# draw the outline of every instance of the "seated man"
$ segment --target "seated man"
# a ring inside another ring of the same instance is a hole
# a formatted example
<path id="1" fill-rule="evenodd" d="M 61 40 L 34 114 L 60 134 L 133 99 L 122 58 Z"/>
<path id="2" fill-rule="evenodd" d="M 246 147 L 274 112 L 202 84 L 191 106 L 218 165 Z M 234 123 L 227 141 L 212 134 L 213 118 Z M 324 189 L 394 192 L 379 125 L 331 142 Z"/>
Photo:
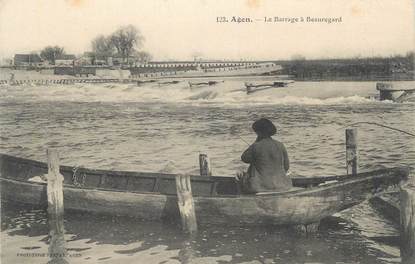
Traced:
<path id="1" fill-rule="evenodd" d="M 252 127 L 257 135 L 257 139 L 241 156 L 242 161 L 250 164 L 248 171 L 242 178 L 242 190 L 246 193 L 253 193 L 271 191 L 285 191 L 293 188 L 291 179 L 286 175 L 289 168 L 289 160 L 284 144 L 271 138 L 271 136 L 276 134 L 276 128 L 270 120 L 262 118 L 253 123 Z"/>

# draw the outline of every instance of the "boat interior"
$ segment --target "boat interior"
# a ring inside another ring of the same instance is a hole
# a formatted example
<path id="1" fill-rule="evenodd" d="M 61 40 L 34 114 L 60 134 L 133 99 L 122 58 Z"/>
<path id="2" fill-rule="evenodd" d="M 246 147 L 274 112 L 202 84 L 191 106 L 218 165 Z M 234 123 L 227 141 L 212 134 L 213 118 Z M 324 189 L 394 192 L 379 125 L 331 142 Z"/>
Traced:
<path id="1" fill-rule="evenodd" d="M 153 193 L 171 195 L 176 194 L 175 174 L 147 172 L 116 171 L 88 169 L 80 167 L 60 166 L 60 171 L 64 178 L 64 186 L 81 188 L 143 193 Z M 26 182 L 33 177 L 47 175 L 47 164 L 42 162 L 0 154 L 0 178 Z M 232 176 L 214 176 L 204 177 L 196 175 L 192 175 L 191 180 L 193 196 L 214 196 L 241 195 L 241 190 L 239 182 Z M 322 186 L 374 176 L 380 173 L 389 173 L 393 174 L 400 173 L 399 168 L 394 169 L 387 169 L 363 173 L 352 176 L 348 175 L 336 176 L 306 177 L 296 177 L 292 178 L 294 187 L 309 188 Z"/>

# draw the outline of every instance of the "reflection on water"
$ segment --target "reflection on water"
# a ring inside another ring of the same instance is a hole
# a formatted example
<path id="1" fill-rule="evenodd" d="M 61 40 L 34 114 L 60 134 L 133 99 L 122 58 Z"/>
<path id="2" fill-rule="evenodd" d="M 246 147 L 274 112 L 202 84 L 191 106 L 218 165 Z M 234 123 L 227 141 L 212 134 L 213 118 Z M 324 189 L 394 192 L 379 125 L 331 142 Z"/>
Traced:
<path id="1" fill-rule="evenodd" d="M 6 204 L 2 209 L 2 260 L 6 263 L 45 263 L 49 260 L 45 257 L 28 258 L 22 257 L 25 253 L 44 254 L 53 247 L 50 243 L 56 243 L 58 252 L 62 252 L 64 244 L 67 252 L 66 259 L 69 263 L 334 263 L 338 262 L 355 263 L 393 263 L 399 259 L 399 253 L 396 229 L 387 222 L 379 218 L 361 218 L 349 211 L 339 217 L 332 217 L 325 220 L 318 233 L 305 235 L 289 227 L 263 227 L 259 228 L 245 227 L 203 226 L 199 228 L 199 232 L 191 237 L 183 234 L 179 226 L 144 222 L 132 218 L 104 216 L 70 212 L 65 214 L 65 241 L 59 240 L 63 236 L 48 238 L 49 229 L 46 211 L 34 210 Z M 358 221 L 368 224 L 378 221 L 377 233 L 372 233 L 370 229 L 365 231 L 366 226 Z M 358 210 L 367 211 L 369 205 L 363 204 Z"/>
<path id="2" fill-rule="evenodd" d="M 65 233 L 63 220 L 63 216 L 58 216 L 49 214 L 48 218 L 49 228 L 49 242 L 48 255 L 51 260 L 47 263 L 54 264 L 64 264 L 69 263 L 67 259 L 67 255 L 66 244 L 64 235 Z"/>

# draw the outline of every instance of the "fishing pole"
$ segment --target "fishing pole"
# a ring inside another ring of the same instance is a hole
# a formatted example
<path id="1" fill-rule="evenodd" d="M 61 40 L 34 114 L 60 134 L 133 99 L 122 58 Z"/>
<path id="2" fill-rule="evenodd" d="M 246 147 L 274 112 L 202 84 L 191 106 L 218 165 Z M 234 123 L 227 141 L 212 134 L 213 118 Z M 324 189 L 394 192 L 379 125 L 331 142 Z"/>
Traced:
<path id="1" fill-rule="evenodd" d="M 386 128 L 400 132 L 411 136 L 415 137 L 415 134 L 399 129 L 392 127 L 388 126 L 373 122 L 355 122 L 357 123 L 353 123 L 348 126 L 354 126 L 360 124 L 366 124 L 375 125 Z"/>
<path id="2" fill-rule="evenodd" d="M 244 139 L 239 135 L 237 135 L 239 138 L 249 146 L 250 144 Z"/>

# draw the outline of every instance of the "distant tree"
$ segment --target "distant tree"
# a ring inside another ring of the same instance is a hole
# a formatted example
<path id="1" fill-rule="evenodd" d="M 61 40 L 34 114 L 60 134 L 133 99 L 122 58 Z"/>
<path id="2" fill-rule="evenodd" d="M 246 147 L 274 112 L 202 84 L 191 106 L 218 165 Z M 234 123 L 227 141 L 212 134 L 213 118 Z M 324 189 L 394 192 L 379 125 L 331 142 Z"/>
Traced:
<path id="1" fill-rule="evenodd" d="M 291 56 L 291 60 L 294 61 L 305 61 L 306 59 L 306 57 L 300 54 L 295 54 Z"/>
<path id="2" fill-rule="evenodd" d="M 415 63 L 415 52 L 411 51 L 406 54 L 407 61 L 408 59 L 408 64 L 409 64 L 411 69 L 414 69 Z"/>
<path id="3" fill-rule="evenodd" d="M 131 25 L 127 25 L 119 28 L 110 36 L 111 43 L 116 49 L 118 53 L 123 59 L 124 62 L 126 58 L 128 63 L 128 58 L 132 55 L 134 51 L 138 50 L 142 45 L 144 41 L 144 38 L 139 30 L 135 26 Z"/>
<path id="4" fill-rule="evenodd" d="M 114 54 L 115 48 L 113 42 L 112 42 L 110 37 L 107 37 L 103 35 L 100 35 L 93 39 L 91 43 L 93 53 L 97 56 L 106 58 L 111 56 Z"/>
<path id="5" fill-rule="evenodd" d="M 137 51 L 132 55 L 137 58 L 137 61 L 141 63 L 145 63 L 151 60 L 152 59 L 152 55 L 149 53 L 145 51 Z"/>
<path id="6" fill-rule="evenodd" d="M 290 74 L 292 74 L 299 78 L 305 78 L 305 76 L 307 73 L 305 67 L 305 63 L 306 59 L 305 56 L 304 56 L 300 54 L 295 54 L 291 56 L 292 64 L 290 71 Z"/>
<path id="7" fill-rule="evenodd" d="M 54 64 L 56 59 L 65 54 L 64 48 L 63 47 L 55 46 L 46 46 L 40 53 L 40 57 L 45 60 L 49 61 L 49 63 Z"/>

